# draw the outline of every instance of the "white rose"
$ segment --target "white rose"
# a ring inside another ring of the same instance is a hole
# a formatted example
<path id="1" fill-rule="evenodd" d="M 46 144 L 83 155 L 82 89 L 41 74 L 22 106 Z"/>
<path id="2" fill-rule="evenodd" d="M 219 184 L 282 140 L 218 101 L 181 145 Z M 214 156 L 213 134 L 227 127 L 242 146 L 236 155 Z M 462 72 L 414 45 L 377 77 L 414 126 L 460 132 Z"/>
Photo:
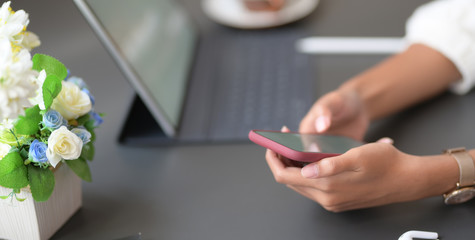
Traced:
<path id="1" fill-rule="evenodd" d="M 48 139 L 48 143 L 47 156 L 48 160 L 54 168 L 62 159 L 69 160 L 73 160 L 78 159 L 81 153 L 82 148 L 83 144 L 82 140 L 76 135 L 70 131 L 64 126 L 63 126 L 52 132 Z"/>
<path id="2" fill-rule="evenodd" d="M 57 111 L 67 120 L 75 119 L 86 114 L 91 110 L 92 106 L 90 98 L 87 93 L 83 92 L 78 86 L 73 83 L 62 81 L 62 89 L 58 96 L 54 100 L 51 108 Z"/>
<path id="3" fill-rule="evenodd" d="M 11 149 L 11 146 L 7 144 L 1 143 L 0 144 L 0 160 L 1 160 L 8 154 L 10 149 Z"/>

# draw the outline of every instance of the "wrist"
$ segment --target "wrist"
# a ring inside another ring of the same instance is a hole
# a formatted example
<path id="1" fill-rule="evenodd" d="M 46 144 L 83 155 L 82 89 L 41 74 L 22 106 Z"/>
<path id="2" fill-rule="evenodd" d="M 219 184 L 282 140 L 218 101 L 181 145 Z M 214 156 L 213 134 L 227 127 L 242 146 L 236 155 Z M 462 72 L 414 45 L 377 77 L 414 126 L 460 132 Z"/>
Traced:
<path id="1" fill-rule="evenodd" d="M 419 199 L 423 198 L 436 196 L 440 196 L 455 189 L 456 188 L 456 184 L 459 180 L 459 168 L 457 162 L 453 158 L 453 157 L 447 154 L 440 154 L 442 155 L 428 156 L 420 157 L 421 161 L 419 161 L 417 167 L 421 173 L 419 176 L 420 177 L 419 181 L 422 183 L 417 191 L 419 192 Z"/>
<path id="2" fill-rule="evenodd" d="M 354 77 L 340 86 L 338 90 L 344 94 L 350 96 L 354 103 L 358 103 L 360 107 L 365 113 L 370 121 L 371 121 L 379 117 L 377 113 L 376 114 L 372 105 L 374 105 L 374 101 L 377 101 L 381 94 L 384 94 L 384 90 L 380 84 L 372 84 L 371 77 L 365 74 L 361 74 Z"/>
<path id="3" fill-rule="evenodd" d="M 372 119 L 369 114 L 368 110 L 368 100 L 364 91 L 364 85 L 356 78 L 354 78 L 342 84 L 337 90 L 342 96 L 346 96 L 346 97 L 349 101 L 349 103 L 353 105 L 351 109 L 357 109 L 367 116 L 369 121 L 373 120 Z"/>
<path id="4" fill-rule="evenodd" d="M 420 162 L 419 160 L 416 168 L 423 171 L 423 173 L 419 175 L 422 179 L 419 180 L 424 184 L 421 184 L 421 188 L 418 190 L 421 194 L 419 198 L 429 197 L 442 195 L 452 191 L 457 188 L 457 184 L 460 180 L 460 172 L 458 164 L 454 157 L 448 154 L 443 154 L 441 155 L 420 157 Z M 473 149 L 467 152 L 472 156 L 472 160 L 475 159 L 475 149 Z"/>
<path id="5" fill-rule="evenodd" d="M 472 155 L 463 147 L 458 148 L 453 148 L 445 150 L 445 154 L 446 153 L 450 154 L 457 163 L 459 167 L 459 180 L 456 185 L 456 188 L 444 194 L 444 201 L 447 205 L 463 203 L 475 197 L 475 170 L 474 159 Z"/>

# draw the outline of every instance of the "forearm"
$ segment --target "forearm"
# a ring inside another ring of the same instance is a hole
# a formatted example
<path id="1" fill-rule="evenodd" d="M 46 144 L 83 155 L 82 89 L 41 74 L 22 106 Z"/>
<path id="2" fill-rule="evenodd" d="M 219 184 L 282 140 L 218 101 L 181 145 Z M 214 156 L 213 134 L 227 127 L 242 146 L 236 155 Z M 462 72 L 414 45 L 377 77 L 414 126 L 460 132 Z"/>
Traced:
<path id="1" fill-rule="evenodd" d="M 405 51 L 399 54 L 393 56 L 383 62 L 355 77 L 341 86 L 338 91 L 353 91 L 360 99 L 366 112 L 371 120 L 387 116 L 410 106 L 439 94 L 448 88 L 450 84 L 455 82 L 461 78 L 460 73 L 451 61 L 437 51 L 423 45 L 416 44 L 411 46 Z"/>
<path id="2" fill-rule="evenodd" d="M 418 157 L 418 161 L 414 161 L 413 170 L 414 178 L 411 185 L 416 187 L 412 188 L 408 194 L 417 198 L 412 200 L 441 195 L 455 189 L 456 188 L 456 184 L 459 180 L 459 168 L 457 163 L 453 156 L 446 154 Z M 475 150 L 468 151 L 474 160 L 475 158 Z"/>

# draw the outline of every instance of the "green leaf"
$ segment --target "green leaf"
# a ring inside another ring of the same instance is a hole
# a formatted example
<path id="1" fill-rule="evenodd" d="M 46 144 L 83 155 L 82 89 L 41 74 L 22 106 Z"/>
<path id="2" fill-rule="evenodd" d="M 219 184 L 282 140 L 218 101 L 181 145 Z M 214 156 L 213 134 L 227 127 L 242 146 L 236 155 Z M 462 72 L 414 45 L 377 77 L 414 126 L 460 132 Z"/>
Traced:
<path id="1" fill-rule="evenodd" d="M 94 154 L 95 154 L 95 150 L 93 142 L 90 142 L 84 145 L 83 146 L 81 154 L 81 158 L 83 158 L 87 160 L 93 160 Z"/>
<path id="2" fill-rule="evenodd" d="M 19 189 L 25 187 L 29 184 L 28 179 L 28 174 L 26 166 L 23 164 L 23 160 L 18 152 L 11 152 L 5 156 L 0 162 L 0 185 L 7 188 Z"/>
<path id="3" fill-rule="evenodd" d="M 94 142 L 96 138 L 95 132 L 94 129 L 95 129 L 94 124 L 95 123 L 94 119 L 91 119 L 87 121 L 84 125 L 84 126 L 86 129 L 87 130 L 91 133 L 91 142 Z"/>
<path id="4" fill-rule="evenodd" d="M 90 170 L 88 165 L 85 159 L 81 158 L 74 160 L 65 160 L 66 163 L 76 174 L 78 176 L 82 179 L 88 182 L 92 182 L 92 179 Z"/>
<path id="5" fill-rule="evenodd" d="M 17 144 L 15 136 L 7 129 L 2 129 L 4 130 L 0 130 L 0 143 L 8 144 L 11 145 L 15 145 Z"/>
<path id="6" fill-rule="evenodd" d="M 4 200 L 10 197 L 11 196 L 0 196 L 0 199 L 3 199 Z"/>
<path id="7" fill-rule="evenodd" d="M 36 106 L 26 109 L 25 114 L 25 116 L 20 116 L 14 127 L 16 133 L 24 135 L 33 135 L 37 133 L 39 129 L 39 123 L 41 122 L 42 118 L 38 105 L 34 105 Z"/>
<path id="8" fill-rule="evenodd" d="M 43 84 L 42 90 L 44 103 L 45 105 L 45 109 L 48 109 L 52 104 L 55 97 L 61 92 L 62 86 L 62 80 L 58 77 L 55 75 L 48 75 L 45 80 Z"/>
<path id="9" fill-rule="evenodd" d="M 84 125 L 84 126 L 87 130 L 91 132 L 95 128 L 94 125 L 95 122 L 94 119 L 89 119 Z"/>
<path id="10" fill-rule="evenodd" d="M 77 122 L 79 126 L 83 125 L 89 120 L 90 116 L 89 114 L 86 114 L 82 116 L 77 119 Z"/>
<path id="11" fill-rule="evenodd" d="M 55 184 L 55 180 L 54 175 L 51 170 L 33 166 L 34 165 L 28 165 L 28 171 L 29 183 L 32 195 L 34 200 L 39 202 L 42 201 L 47 201 L 51 195 L 54 189 Z"/>
<path id="12" fill-rule="evenodd" d="M 22 202 L 26 200 L 26 198 L 19 198 L 19 197 L 15 195 L 16 200 L 20 202 Z"/>
<path id="13" fill-rule="evenodd" d="M 35 70 L 40 71 L 44 69 L 46 72 L 47 76 L 54 75 L 58 77 L 61 80 L 65 79 L 68 74 L 67 69 L 60 61 L 50 56 L 42 54 L 35 54 L 32 59 L 33 63 L 33 69 Z"/>
<path id="14" fill-rule="evenodd" d="M 26 159 L 30 156 L 27 155 L 29 155 L 29 151 L 24 148 L 22 148 L 19 152 L 21 157 L 23 158 L 21 159 Z"/>
<path id="15" fill-rule="evenodd" d="M 90 141 L 93 142 L 96 140 L 96 135 L 94 130 L 89 130 L 90 134 L 91 132 L 91 137 Z"/>

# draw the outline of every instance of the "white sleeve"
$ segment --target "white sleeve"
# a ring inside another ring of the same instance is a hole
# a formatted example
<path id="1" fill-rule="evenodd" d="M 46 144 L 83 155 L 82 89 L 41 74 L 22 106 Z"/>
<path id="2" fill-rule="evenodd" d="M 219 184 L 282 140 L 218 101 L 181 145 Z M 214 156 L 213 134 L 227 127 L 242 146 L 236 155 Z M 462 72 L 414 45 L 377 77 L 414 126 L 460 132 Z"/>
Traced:
<path id="1" fill-rule="evenodd" d="M 475 84 L 475 0 L 435 0 L 418 8 L 408 20 L 406 26 L 406 38 L 409 44 L 418 43 L 426 45 L 440 52 L 452 61 L 461 73 L 462 79 L 453 85 L 451 90 L 459 94 L 467 93 Z"/>

